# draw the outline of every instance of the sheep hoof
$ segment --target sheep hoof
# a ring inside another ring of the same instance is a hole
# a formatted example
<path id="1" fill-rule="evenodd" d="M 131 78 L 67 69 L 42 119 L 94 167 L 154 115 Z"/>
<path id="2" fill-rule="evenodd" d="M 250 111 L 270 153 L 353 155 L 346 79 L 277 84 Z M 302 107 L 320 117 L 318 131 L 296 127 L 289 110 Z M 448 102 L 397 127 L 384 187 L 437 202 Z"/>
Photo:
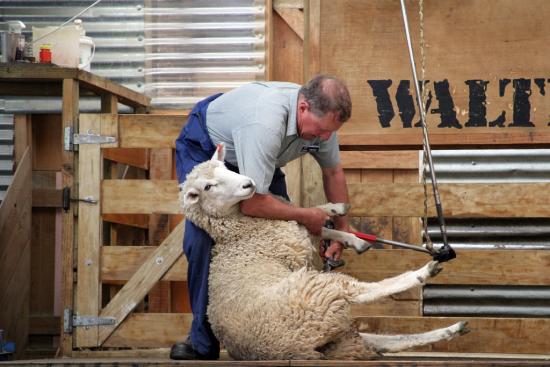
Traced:
<path id="1" fill-rule="evenodd" d="M 369 242 L 365 241 L 361 241 L 363 242 L 357 246 L 354 246 L 355 249 L 357 254 L 361 254 L 365 252 L 371 248 L 372 246 Z"/>

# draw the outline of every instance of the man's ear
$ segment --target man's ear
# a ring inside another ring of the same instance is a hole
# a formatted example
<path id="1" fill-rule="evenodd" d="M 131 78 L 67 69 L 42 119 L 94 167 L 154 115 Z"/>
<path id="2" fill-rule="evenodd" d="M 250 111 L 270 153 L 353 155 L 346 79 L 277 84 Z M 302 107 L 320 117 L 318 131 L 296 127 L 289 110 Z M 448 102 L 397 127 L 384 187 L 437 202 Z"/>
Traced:
<path id="1" fill-rule="evenodd" d="M 198 190 L 194 188 L 190 188 L 184 195 L 184 204 L 195 204 L 199 199 L 199 192 Z"/>

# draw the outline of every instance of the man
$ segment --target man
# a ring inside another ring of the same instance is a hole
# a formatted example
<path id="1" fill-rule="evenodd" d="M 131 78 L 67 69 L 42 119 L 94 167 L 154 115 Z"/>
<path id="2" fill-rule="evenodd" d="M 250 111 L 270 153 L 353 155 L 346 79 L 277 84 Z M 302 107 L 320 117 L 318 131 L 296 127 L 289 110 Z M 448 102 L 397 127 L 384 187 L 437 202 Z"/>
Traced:
<path id="1" fill-rule="evenodd" d="M 242 214 L 258 217 L 285 220 L 293 220 L 305 226 L 310 232 L 318 236 L 328 216 L 321 210 L 316 208 L 299 208 L 283 202 L 270 194 L 278 195 L 288 199 L 284 175 L 280 168 L 292 160 L 307 153 L 312 154 L 322 168 L 324 190 L 329 202 L 349 202 L 345 177 L 340 163 L 337 137 L 335 133 L 351 115 L 351 99 L 345 84 L 334 76 L 318 75 L 301 88 L 297 84 L 278 82 L 257 82 L 244 85 L 225 94 L 214 95 L 198 103 L 191 112 L 188 121 L 176 143 L 176 163 L 178 178 L 181 184 L 194 166 L 210 158 L 214 153 L 216 144 L 224 143 L 226 150 L 226 165 L 230 169 L 252 178 L 256 182 L 257 190 L 253 197 L 240 203 Z M 177 343 L 172 347 L 170 355 L 171 359 L 219 359 L 219 344 L 212 332 L 206 316 L 208 300 L 208 274 L 211 248 L 214 244 L 212 239 L 203 231 L 190 222 L 185 222 L 184 251 L 188 260 L 188 285 L 191 306 L 194 318 L 189 336 L 185 342 Z M 341 257 L 342 244 L 333 241 L 324 255 L 336 260 Z M 335 219 L 335 228 L 349 232 L 347 216 Z"/>

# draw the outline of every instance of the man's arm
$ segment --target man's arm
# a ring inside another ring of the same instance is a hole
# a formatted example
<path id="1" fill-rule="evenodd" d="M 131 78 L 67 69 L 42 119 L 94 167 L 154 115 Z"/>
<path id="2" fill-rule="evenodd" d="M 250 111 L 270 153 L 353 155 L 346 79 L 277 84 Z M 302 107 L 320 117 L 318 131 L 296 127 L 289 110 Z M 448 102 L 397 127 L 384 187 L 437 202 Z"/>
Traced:
<path id="1" fill-rule="evenodd" d="M 349 203 L 349 198 L 346 180 L 343 168 L 340 163 L 337 166 L 329 168 L 322 168 L 322 175 L 325 194 L 329 202 L 336 203 Z M 339 243 L 335 241 L 332 241 L 330 247 L 325 253 L 325 257 L 332 257 L 337 260 L 341 257 L 343 246 Z M 338 216 L 333 218 L 335 229 L 343 231 L 349 232 L 349 220 L 347 215 L 343 216 Z"/>
<path id="2" fill-rule="evenodd" d="M 321 230 L 328 216 L 322 209 L 316 208 L 300 208 L 283 202 L 271 195 L 261 194 L 256 193 L 250 198 L 240 203 L 241 212 L 246 215 L 256 217 L 283 220 L 293 220 L 305 226 L 309 232 L 315 235 L 320 235 Z"/>

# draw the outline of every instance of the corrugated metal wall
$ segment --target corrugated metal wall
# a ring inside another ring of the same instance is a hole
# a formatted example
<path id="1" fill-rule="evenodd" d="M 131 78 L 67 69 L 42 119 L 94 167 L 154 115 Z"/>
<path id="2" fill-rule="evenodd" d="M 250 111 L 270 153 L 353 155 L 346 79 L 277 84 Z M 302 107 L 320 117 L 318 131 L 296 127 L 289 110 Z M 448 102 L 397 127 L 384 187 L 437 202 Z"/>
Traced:
<path id="1" fill-rule="evenodd" d="M 153 107 L 185 109 L 190 108 L 198 99 L 219 91 L 223 92 L 246 82 L 265 79 L 265 0 L 104 0 L 80 16 L 87 35 L 93 37 L 97 49 L 91 67 L 92 72 L 152 97 Z M 11 20 L 22 20 L 26 25 L 25 36 L 30 37 L 33 26 L 39 27 L 59 25 L 94 2 L 77 0 L 55 1 L 20 0 L 2 0 L 0 4 L 0 22 Z M 0 112 L 9 113 L 38 112 L 55 112 L 61 110 L 60 98 L 33 98 L 30 106 L 27 99 L 8 97 L 0 100 Z M 81 111 L 99 111 L 98 99 L 82 98 Z"/>
<path id="2" fill-rule="evenodd" d="M 502 150 L 432 150 L 437 179 L 439 183 L 482 183 L 513 182 L 517 183 L 526 182 L 550 182 L 550 150 L 542 149 L 504 149 Z M 477 219 L 447 219 L 447 225 L 449 241 L 454 248 L 477 249 L 550 249 L 550 219 L 538 218 L 528 219 L 508 218 L 500 219 Z M 441 245 L 441 238 L 437 221 L 429 220 L 429 233 L 435 245 Z"/>
<path id="3" fill-rule="evenodd" d="M 469 285 L 458 286 L 440 285 L 429 285 L 423 288 L 423 314 L 431 316 L 474 316 L 497 317 L 550 317 L 550 286 L 491 286 Z M 439 183 L 453 183 L 466 182 L 471 183 L 546 182 L 550 181 L 550 150 L 542 149 L 524 149 L 520 150 L 464 150 L 432 151 L 437 179 Z M 550 219 L 542 218 L 503 218 L 497 219 L 465 218 L 446 220 L 449 243 L 456 249 L 498 249 L 517 250 L 537 249 L 550 250 Z M 428 229 L 431 238 L 436 246 L 440 246 L 442 242 L 437 220 L 430 217 Z"/>

